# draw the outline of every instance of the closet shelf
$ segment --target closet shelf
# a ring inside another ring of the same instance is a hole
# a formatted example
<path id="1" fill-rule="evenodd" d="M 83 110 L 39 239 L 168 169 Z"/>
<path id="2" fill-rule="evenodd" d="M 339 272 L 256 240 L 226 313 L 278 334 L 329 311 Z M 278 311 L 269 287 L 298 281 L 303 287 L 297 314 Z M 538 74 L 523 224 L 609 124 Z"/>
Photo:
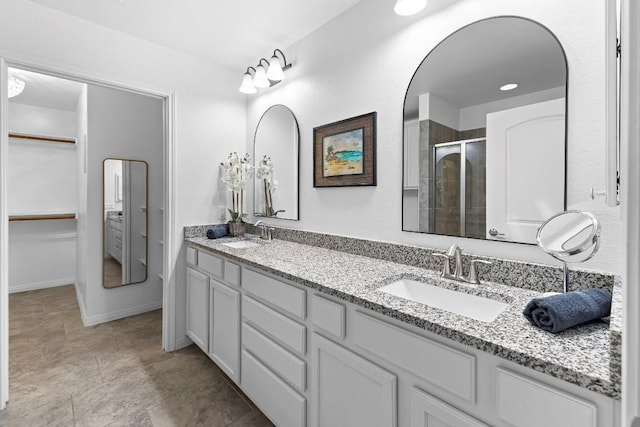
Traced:
<path id="1" fill-rule="evenodd" d="M 76 140 L 72 138 L 51 137 L 47 136 L 17 133 L 9 133 L 9 138 L 30 140 L 46 142 L 63 143 L 72 144 L 76 144 Z"/>
<path id="2" fill-rule="evenodd" d="M 146 233 L 142 232 L 140 232 L 141 237 L 145 238 L 147 237 Z"/>
<path id="3" fill-rule="evenodd" d="M 140 261 L 139 262 L 143 265 L 146 266 L 147 264 L 147 263 L 146 259 L 142 258 L 138 260 Z"/>
<path id="4" fill-rule="evenodd" d="M 27 215 L 9 215 L 9 222 L 20 221 L 27 221 L 50 220 L 63 220 L 76 219 L 76 213 L 64 213 L 62 214 L 49 214 Z"/>

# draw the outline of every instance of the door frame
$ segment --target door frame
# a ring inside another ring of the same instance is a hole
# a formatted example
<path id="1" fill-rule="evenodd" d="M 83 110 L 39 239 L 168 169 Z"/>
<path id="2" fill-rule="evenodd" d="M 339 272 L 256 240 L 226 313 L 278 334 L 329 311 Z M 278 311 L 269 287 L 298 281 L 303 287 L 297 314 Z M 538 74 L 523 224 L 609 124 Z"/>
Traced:
<path id="1" fill-rule="evenodd" d="M 625 258 L 625 268 L 623 276 L 623 293 L 624 299 L 623 316 L 622 365 L 622 427 L 640 426 L 640 311 L 638 307 L 640 303 L 640 268 L 637 261 L 640 256 L 640 171 L 637 166 L 640 161 L 640 125 L 638 121 L 640 114 L 640 55 L 637 51 L 640 47 L 640 29 L 637 24 L 640 19 L 640 4 L 634 0 L 621 0 L 621 45 L 620 119 L 621 199 L 624 228 Z"/>
<path id="2" fill-rule="evenodd" d="M 176 189 L 175 142 L 176 95 L 174 91 L 119 80 L 112 77 L 69 68 L 61 64 L 42 63 L 32 59 L 21 59 L 0 55 L 0 410 L 4 409 L 9 399 L 9 348 L 8 275 L 8 216 L 6 188 L 7 183 L 8 123 L 8 93 L 7 84 L 9 67 L 14 67 L 90 84 L 113 88 L 159 98 L 163 100 L 163 198 L 163 242 L 163 302 L 162 325 L 162 346 L 165 351 L 172 351 L 176 349 L 175 326 L 175 276 L 174 272 L 175 232 L 175 193 Z"/>

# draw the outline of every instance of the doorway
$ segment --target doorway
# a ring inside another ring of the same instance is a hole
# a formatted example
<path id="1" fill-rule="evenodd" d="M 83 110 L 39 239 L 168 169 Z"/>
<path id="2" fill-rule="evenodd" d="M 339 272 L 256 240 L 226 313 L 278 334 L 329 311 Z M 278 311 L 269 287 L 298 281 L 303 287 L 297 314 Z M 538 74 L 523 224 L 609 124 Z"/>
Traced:
<path id="1" fill-rule="evenodd" d="M 149 209 L 149 217 L 153 216 L 153 232 L 148 233 L 148 258 L 141 260 L 149 266 L 149 273 L 145 282 L 127 295 L 126 291 L 117 297 L 109 295 L 110 290 L 102 287 L 102 251 L 91 246 L 95 242 L 102 248 L 103 235 L 102 204 L 94 201 L 95 196 L 102 194 L 102 158 L 99 165 L 99 175 L 94 161 L 97 156 L 104 156 L 104 150 L 95 150 L 91 144 L 102 131 L 106 139 L 111 133 L 117 142 L 106 148 L 118 150 L 117 157 L 123 157 L 122 145 L 135 147 L 136 140 L 124 140 L 113 122 L 93 126 L 92 138 L 87 138 L 86 127 L 82 133 L 82 117 L 78 118 L 75 152 L 78 194 L 86 194 L 86 200 L 78 199 L 78 209 L 64 209 L 71 217 L 43 219 L 41 224 L 53 221 L 67 221 L 69 230 L 76 234 L 77 259 L 74 281 L 78 302 L 85 326 L 128 316 L 162 307 L 165 287 L 164 274 L 172 239 L 171 215 L 171 209 L 165 209 L 172 197 L 169 191 L 173 175 L 164 173 L 171 168 L 172 160 L 166 155 L 173 143 L 171 136 L 173 100 L 172 94 L 160 94 L 119 85 L 115 82 L 98 82 L 78 76 L 68 75 L 26 64 L 8 63 L 0 59 L 3 81 L 7 81 L 11 71 L 19 70 L 71 81 L 84 87 L 84 102 L 96 111 L 94 116 L 116 118 L 123 108 L 114 108 L 118 99 L 126 98 L 128 106 L 132 99 L 147 99 L 157 106 L 159 128 L 156 148 L 160 156 L 149 167 L 155 174 L 154 181 L 157 185 L 152 205 L 135 207 Z M 0 278 L 0 363 L 1 394 L 0 410 L 8 399 L 8 295 L 10 288 L 11 265 L 9 261 L 9 238 L 11 231 L 8 220 L 12 213 L 10 204 L 6 203 L 11 190 L 9 186 L 14 180 L 7 156 L 14 141 L 8 137 L 11 130 L 11 107 L 6 98 L 6 85 L 3 90 L 0 126 L 2 133 L 2 143 L 0 147 L 0 186 L 2 190 L 0 208 L 0 265 L 2 271 Z M 164 311 L 162 315 L 162 348 L 171 349 L 169 337 L 165 336 L 171 314 Z M 137 300 L 146 301 L 129 310 L 122 308 L 122 300 Z M 139 290 L 145 288 L 155 288 L 153 301 L 147 303 L 149 293 Z M 95 287 L 95 277 L 82 281 L 98 271 L 99 289 Z M 100 219 L 92 218 L 88 209 L 100 211 Z M 106 304 L 116 308 L 110 312 L 102 310 Z M 90 112 L 85 121 L 90 128 L 92 120 Z M 88 260 L 80 258 L 97 254 L 101 253 Z M 141 155 L 134 155 L 135 159 L 144 160 Z M 38 270 L 38 262 L 33 265 Z M 99 220 L 100 226 L 95 225 Z"/>

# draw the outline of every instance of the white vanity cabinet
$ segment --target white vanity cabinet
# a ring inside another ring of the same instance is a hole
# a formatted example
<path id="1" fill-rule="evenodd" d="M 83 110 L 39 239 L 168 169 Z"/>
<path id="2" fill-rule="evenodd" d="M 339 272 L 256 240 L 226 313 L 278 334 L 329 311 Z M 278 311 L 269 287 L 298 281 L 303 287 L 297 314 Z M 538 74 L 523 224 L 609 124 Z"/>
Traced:
<path id="1" fill-rule="evenodd" d="M 242 268 L 242 373 L 241 388 L 276 425 L 298 427 L 307 425 L 307 351 L 306 302 L 307 294 L 305 290 L 249 268 Z"/>
<path id="2" fill-rule="evenodd" d="M 450 405 L 415 387 L 411 389 L 410 411 L 410 427 L 431 427 L 435 426 L 444 427 L 490 427 L 490 426 L 462 412 Z"/>
<path id="3" fill-rule="evenodd" d="M 314 366 L 312 379 L 313 389 L 311 396 L 312 416 L 311 427 L 349 426 L 356 427 L 397 427 L 397 377 L 392 373 L 371 362 L 359 355 L 315 333 L 312 340 L 313 353 L 312 357 Z"/>
<path id="4" fill-rule="evenodd" d="M 209 277 L 191 267 L 187 267 L 186 293 L 187 305 L 187 320 L 186 324 L 187 334 L 192 341 L 200 347 L 203 351 L 208 352 L 209 334 Z"/>
<path id="5" fill-rule="evenodd" d="M 533 427 L 539 425 L 554 427 L 619 427 L 620 402 L 545 374 L 536 371 L 319 291 L 296 284 L 220 256 L 189 248 L 187 255 L 189 265 L 187 282 L 189 335 L 240 387 L 247 396 L 278 426 L 343 427 L 397 426 L 402 427 Z"/>
<path id="6" fill-rule="evenodd" d="M 187 252 L 187 334 L 235 383 L 240 381 L 240 292 L 237 287 L 240 282 L 240 267 L 236 264 L 219 257 L 188 247 Z"/>
<path id="7" fill-rule="evenodd" d="M 240 358 L 239 350 L 240 324 L 240 292 L 213 279 L 212 278 L 210 288 L 210 297 L 209 330 L 210 334 L 209 339 L 209 355 L 227 375 L 238 383 L 239 378 Z"/>
<path id="8" fill-rule="evenodd" d="M 122 217 L 117 215 L 108 215 L 106 222 L 106 228 L 105 232 L 106 248 L 108 254 L 122 264 Z"/>

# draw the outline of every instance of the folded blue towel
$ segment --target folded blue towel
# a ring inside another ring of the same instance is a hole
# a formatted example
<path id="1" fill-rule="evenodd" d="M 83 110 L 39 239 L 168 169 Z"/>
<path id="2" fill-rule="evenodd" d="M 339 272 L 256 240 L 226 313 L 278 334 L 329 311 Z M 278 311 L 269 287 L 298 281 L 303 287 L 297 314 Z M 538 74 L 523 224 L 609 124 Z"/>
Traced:
<path id="1" fill-rule="evenodd" d="M 528 303 L 523 312 L 524 316 L 534 325 L 542 329 L 553 333 L 557 333 L 571 327 L 610 315 L 611 305 L 611 294 L 603 289 L 586 289 L 545 297 L 535 298 Z"/>
<path id="2" fill-rule="evenodd" d="M 207 230 L 207 237 L 210 239 L 214 239 L 223 237 L 228 235 L 228 225 L 224 224 L 220 224 L 222 225 L 217 225 Z"/>

